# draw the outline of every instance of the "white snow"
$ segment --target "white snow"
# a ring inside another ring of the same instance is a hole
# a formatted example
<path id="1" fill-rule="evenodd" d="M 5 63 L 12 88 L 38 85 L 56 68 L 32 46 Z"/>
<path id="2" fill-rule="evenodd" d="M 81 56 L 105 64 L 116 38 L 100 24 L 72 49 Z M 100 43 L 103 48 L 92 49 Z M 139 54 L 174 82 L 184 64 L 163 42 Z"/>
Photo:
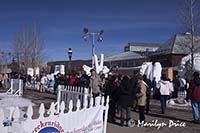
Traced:
<path id="1" fill-rule="evenodd" d="M 23 117 L 25 113 L 21 108 L 22 107 L 28 107 L 28 105 L 32 105 L 32 106 L 36 105 L 29 100 L 18 96 L 7 95 L 6 93 L 0 93 L 0 109 L 1 114 L 0 118 L 1 120 L 5 120 L 7 119 L 11 120 L 12 116 L 14 118 L 16 114 L 16 113 L 16 111 L 19 111 L 17 114 L 18 115 L 20 115 L 20 118 L 24 118 Z M 13 131 L 15 131 L 15 127 L 14 126 Z M 1 128 L 0 131 L 2 130 Z M 18 131 L 17 129 L 16 131 Z M 18 107 L 18 110 L 17 109 Z"/>
<path id="2" fill-rule="evenodd" d="M 32 100 L 27 99 L 17 96 L 8 95 L 5 93 L 0 93 L 0 108 L 14 107 L 18 106 L 19 107 L 26 107 L 31 104 L 32 105 L 33 105 L 35 104 L 30 101 Z"/>
<path id="3" fill-rule="evenodd" d="M 187 68 L 190 68 L 191 66 L 191 54 L 188 55 L 182 58 L 181 62 L 180 63 L 178 71 L 180 76 L 183 77 L 184 77 L 187 70 L 191 70 Z M 194 53 L 194 70 L 196 71 L 200 71 L 200 53 Z"/>

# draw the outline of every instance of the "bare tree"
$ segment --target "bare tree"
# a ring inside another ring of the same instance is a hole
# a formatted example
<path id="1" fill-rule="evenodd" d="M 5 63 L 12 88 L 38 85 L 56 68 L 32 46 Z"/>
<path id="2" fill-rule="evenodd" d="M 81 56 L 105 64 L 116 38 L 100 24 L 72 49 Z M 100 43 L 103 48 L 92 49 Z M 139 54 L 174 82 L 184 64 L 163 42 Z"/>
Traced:
<path id="1" fill-rule="evenodd" d="M 32 67 L 34 68 L 39 66 L 42 60 L 43 55 L 44 45 L 43 41 L 40 39 L 40 35 L 39 26 L 37 22 L 34 24 L 33 40 L 33 43 L 31 49 L 32 47 L 31 55 L 32 63 Z"/>
<path id="2" fill-rule="evenodd" d="M 34 23 L 34 28 L 31 28 L 31 26 L 24 26 L 21 30 L 21 31 L 16 34 L 15 39 L 13 45 L 13 50 L 14 56 L 17 61 L 19 68 L 20 69 L 24 71 L 29 67 L 34 67 L 32 68 L 39 67 L 41 60 L 44 46 L 43 48 L 43 46 L 42 42 L 40 38 L 39 32 L 39 28 L 38 23 Z"/>
<path id="3" fill-rule="evenodd" d="M 184 2 L 181 7 L 179 13 L 180 11 L 180 21 L 182 24 L 185 30 L 191 34 L 188 34 L 187 39 L 189 39 L 191 43 L 184 44 L 184 46 L 188 48 L 190 50 L 191 56 L 191 72 L 195 71 L 194 70 L 194 54 L 195 50 L 199 49 L 199 48 L 195 46 L 199 41 L 197 40 L 199 39 L 194 37 L 197 36 L 197 35 L 199 31 L 200 21 L 200 0 L 184 0 Z"/>
<path id="4" fill-rule="evenodd" d="M 10 63 L 11 59 L 11 52 L 8 52 L 0 51 L 0 71 L 4 69 L 5 68 L 7 68 L 9 63 Z"/>

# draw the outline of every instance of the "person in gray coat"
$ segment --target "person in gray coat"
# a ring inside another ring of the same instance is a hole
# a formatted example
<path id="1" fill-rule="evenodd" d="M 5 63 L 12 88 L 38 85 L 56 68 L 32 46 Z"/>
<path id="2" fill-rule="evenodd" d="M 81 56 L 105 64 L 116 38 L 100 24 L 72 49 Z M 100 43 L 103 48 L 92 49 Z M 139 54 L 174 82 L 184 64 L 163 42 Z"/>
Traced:
<path id="1" fill-rule="evenodd" d="M 91 72 L 91 74 L 89 86 L 91 88 L 93 96 L 94 102 L 95 105 L 95 99 L 98 95 L 99 97 L 100 91 L 100 87 L 102 83 L 101 82 L 101 78 L 97 75 L 95 70 L 93 69 L 89 72 Z"/>

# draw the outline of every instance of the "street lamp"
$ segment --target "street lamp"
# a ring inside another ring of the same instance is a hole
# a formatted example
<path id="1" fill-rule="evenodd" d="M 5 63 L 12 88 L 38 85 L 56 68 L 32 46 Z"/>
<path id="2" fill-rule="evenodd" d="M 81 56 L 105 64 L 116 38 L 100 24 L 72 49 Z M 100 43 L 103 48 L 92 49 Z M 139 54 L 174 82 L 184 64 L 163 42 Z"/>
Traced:
<path id="1" fill-rule="evenodd" d="M 89 32 L 88 28 L 84 28 L 83 31 L 84 33 L 83 38 L 86 42 L 88 39 L 88 38 L 92 38 L 92 66 L 94 69 L 94 62 L 95 48 L 95 35 L 97 35 L 97 40 L 98 42 L 102 42 L 103 40 L 103 39 L 102 35 L 104 31 L 102 30 L 100 30 L 96 32 Z"/>
<path id="2" fill-rule="evenodd" d="M 68 50 L 69 63 L 68 66 L 69 70 L 71 70 L 71 63 L 72 53 L 72 49 L 70 47 Z"/>

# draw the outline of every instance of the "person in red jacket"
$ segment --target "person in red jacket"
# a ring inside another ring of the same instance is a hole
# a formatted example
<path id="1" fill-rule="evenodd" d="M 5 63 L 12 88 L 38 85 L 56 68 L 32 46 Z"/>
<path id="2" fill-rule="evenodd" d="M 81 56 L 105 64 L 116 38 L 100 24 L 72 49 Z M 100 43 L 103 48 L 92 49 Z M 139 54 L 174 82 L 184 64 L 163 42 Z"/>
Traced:
<path id="1" fill-rule="evenodd" d="M 76 79 L 76 75 L 72 75 L 71 77 L 70 75 L 69 85 L 73 86 L 75 83 Z"/>
<path id="2" fill-rule="evenodd" d="M 192 107 L 193 113 L 193 118 L 194 118 L 193 122 L 199 124 L 200 124 L 199 114 L 200 106 L 200 79 L 199 74 L 198 72 L 194 72 L 193 77 L 194 77 L 193 80 L 192 79 L 189 85 L 188 95 L 190 96 L 188 96 L 191 100 Z"/>

